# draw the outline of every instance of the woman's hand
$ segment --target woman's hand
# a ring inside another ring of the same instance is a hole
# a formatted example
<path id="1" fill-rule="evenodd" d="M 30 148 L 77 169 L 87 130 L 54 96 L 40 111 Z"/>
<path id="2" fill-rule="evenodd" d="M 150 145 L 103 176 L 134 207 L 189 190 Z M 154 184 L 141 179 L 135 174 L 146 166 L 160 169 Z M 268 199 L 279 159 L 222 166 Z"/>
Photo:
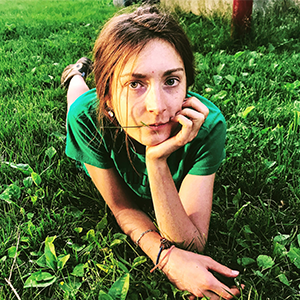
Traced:
<path id="1" fill-rule="evenodd" d="M 160 144 L 153 146 L 147 148 L 146 154 L 148 158 L 163 159 L 167 159 L 169 155 L 181 147 L 193 140 L 197 136 L 198 132 L 205 120 L 209 113 L 208 108 L 195 97 L 189 97 L 183 102 L 182 109 L 173 117 L 172 121 L 181 124 L 181 129 L 168 139 Z"/>
<path id="2" fill-rule="evenodd" d="M 234 271 L 208 257 L 184 250 L 178 248 L 174 248 L 169 255 L 167 262 L 163 267 L 162 270 L 168 278 L 178 289 L 187 291 L 191 293 L 190 300 L 195 299 L 195 297 L 210 297 L 211 300 L 215 299 L 216 300 L 221 298 L 226 299 L 231 299 L 235 296 L 240 294 L 238 287 L 228 287 L 216 279 L 210 271 L 211 270 L 219 273 L 227 277 L 235 278 L 239 273 L 238 271 Z"/>

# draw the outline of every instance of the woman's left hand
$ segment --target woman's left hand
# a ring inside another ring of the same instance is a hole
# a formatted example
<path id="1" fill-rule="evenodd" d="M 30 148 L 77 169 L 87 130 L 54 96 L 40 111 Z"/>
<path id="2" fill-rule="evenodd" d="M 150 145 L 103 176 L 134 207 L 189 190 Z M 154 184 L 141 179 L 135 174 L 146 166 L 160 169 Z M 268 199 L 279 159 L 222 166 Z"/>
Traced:
<path id="1" fill-rule="evenodd" d="M 182 108 L 171 120 L 180 124 L 181 126 L 180 130 L 174 135 L 160 144 L 153 146 L 147 147 L 146 154 L 147 158 L 156 159 L 167 159 L 169 155 L 175 151 L 179 148 L 190 142 L 197 136 L 198 132 L 208 115 L 209 111 L 207 107 L 195 97 L 191 97 L 186 99 L 183 103 Z"/>
<path id="2" fill-rule="evenodd" d="M 187 291 L 191 293 L 188 299 L 192 300 L 198 297 L 208 297 L 212 300 L 226 299 L 229 300 L 240 294 L 240 290 L 237 286 L 229 287 L 218 280 L 210 271 L 214 271 L 227 277 L 234 278 L 240 273 L 238 271 L 234 271 L 216 261 L 209 257 L 184 250 L 175 247 L 170 253 L 167 261 L 162 268 L 162 270 L 168 278 L 178 289 Z M 244 288 L 243 284 L 240 288 Z"/>

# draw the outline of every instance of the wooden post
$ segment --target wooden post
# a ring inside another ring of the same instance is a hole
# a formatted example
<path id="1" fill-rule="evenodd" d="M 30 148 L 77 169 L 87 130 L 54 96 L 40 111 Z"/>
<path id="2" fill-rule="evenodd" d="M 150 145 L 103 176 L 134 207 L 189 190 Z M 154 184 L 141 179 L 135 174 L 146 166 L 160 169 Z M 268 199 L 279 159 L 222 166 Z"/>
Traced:
<path id="1" fill-rule="evenodd" d="M 234 38 L 238 38 L 236 39 L 242 38 L 245 34 L 250 32 L 251 28 L 251 19 L 253 3 L 253 0 L 233 0 L 233 11 L 232 16 L 231 33 L 231 37 Z"/>

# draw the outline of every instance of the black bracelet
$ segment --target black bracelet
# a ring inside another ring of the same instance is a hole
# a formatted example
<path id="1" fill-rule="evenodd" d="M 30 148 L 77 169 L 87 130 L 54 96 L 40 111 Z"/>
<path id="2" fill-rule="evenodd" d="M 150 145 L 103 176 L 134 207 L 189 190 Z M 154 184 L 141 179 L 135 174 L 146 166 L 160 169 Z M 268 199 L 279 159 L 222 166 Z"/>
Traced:
<path id="1" fill-rule="evenodd" d="M 160 255 L 161 257 L 162 250 L 167 249 L 169 249 L 172 245 L 172 243 L 166 239 L 165 238 L 161 238 L 160 243 L 161 241 L 160 247 L 156 261 L 155 265 L 156 265 L 159 263 Z"/>

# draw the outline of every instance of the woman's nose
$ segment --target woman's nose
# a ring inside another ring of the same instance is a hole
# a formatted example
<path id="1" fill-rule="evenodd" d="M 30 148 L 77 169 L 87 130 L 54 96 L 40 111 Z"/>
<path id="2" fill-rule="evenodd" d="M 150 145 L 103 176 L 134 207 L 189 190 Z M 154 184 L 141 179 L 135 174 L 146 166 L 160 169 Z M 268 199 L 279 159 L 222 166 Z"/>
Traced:
<path id="1" fill-rule="evenodd" d="M 151 87 L 146 97 L 146 107 L 147 111 L 156 114 L 160 114 L 166 110 L 167 109 L 166 104 L 166 100 L 163 94 L 163 92 L 161 88 L 159 87 Z"/>

